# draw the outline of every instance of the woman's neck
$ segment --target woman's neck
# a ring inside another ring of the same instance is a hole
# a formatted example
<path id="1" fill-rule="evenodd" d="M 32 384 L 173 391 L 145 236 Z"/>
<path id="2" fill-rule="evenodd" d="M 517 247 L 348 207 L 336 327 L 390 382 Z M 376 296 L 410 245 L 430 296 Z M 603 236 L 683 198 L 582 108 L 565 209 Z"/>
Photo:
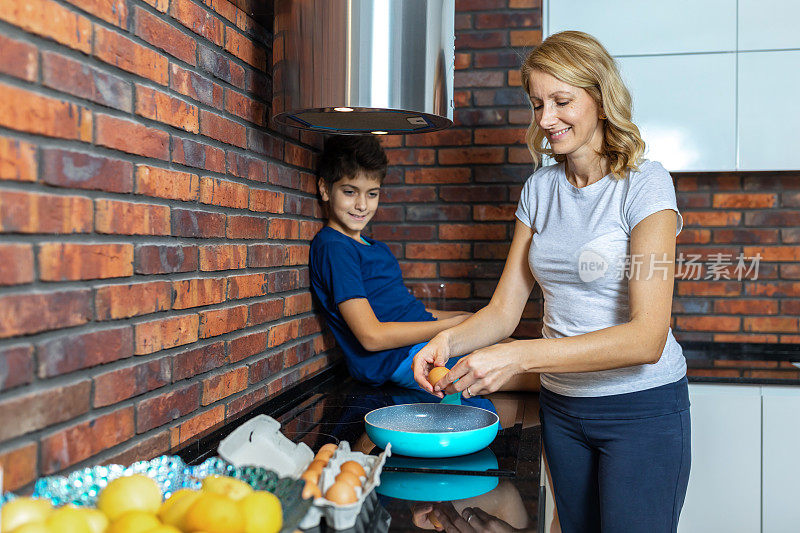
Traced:
<path id="1" fill-rule="evenodd" d="M 609 166 L 606 159 L 598 156 L 591 157 L 593 158 L 568 157 L 565 163 L 565 173 L 568 180 L 571 184 L 578 188 L 582 188 L 592 184 L 598 181 L 608 174 Z"/>

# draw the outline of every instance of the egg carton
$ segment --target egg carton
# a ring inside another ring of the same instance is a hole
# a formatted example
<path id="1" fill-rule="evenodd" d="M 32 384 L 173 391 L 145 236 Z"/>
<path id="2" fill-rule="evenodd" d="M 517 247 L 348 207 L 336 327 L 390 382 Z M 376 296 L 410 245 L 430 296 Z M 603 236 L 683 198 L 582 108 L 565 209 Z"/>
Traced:
<path id="1" fill-rule="evenodd" d="M 220 443 L 217 454 L 235 466 L 253 465 L 272 470 L 282 476 L 298 479 L 315 457 L 314 452 L 304 443 L 296 444 L 280 433 L 280 423 L 266 415 L 258 415 L 241 425 Z M 359 500 L 350 504 L 337 504 L 323 497 L 315 498 L 311 507 L 299 525 L 303 530 L 318 526 L 323 516 L 327 526 L 336 529 L 345 529 L 353 527 L 362 508 L 375 504 L 375 498 L 370 498 L 374 488 L 380 484 L 380 474 L 387 457 L 391 454 L 390 445 L 378 456 L 373 456 L 351 450 L 348 441 L 341 441 L 320 475 L 320 488 L 323 496 L 333 483 L 342 463 L 352 459 L 364 468 L 366 475 L 361 487 L 355 489 Z"/>

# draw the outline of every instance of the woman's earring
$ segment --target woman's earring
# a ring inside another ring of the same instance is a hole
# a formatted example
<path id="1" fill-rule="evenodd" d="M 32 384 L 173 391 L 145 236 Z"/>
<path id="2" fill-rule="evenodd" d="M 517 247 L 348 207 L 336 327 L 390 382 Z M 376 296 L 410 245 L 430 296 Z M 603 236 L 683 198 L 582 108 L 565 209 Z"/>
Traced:
<path id="1" fill-rule="evenodd" d="M 607 118 L 607 116 L 605 114 L 601 114 L 599 117 L 600 120 L 606 120 Z"/>

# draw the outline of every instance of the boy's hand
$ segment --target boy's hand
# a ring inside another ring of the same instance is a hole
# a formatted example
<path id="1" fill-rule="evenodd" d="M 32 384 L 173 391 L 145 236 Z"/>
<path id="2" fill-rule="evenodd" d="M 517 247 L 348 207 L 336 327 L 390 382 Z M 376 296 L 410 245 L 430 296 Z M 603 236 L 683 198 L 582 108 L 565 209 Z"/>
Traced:
<path id="1" fill-rule="evenodd" d="M 412 367 L 415 381 L 426 391 L 440 398 L 445 397 L 441 390 L 435 390 L 428 380 L 428 374 L 434 366 L 444 366 L 450 356 L 449 351 L 449 343 L 443 335 L 439 334 L 426 344 L 414 357 Z"/>

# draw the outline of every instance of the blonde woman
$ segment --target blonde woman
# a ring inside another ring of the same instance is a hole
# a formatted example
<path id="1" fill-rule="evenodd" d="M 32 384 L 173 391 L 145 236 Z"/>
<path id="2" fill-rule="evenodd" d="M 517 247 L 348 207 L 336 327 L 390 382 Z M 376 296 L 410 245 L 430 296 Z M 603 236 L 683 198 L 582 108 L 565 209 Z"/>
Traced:
<path id="1" fill-rule="evenodd" d="M 554 157 L 556 164 L 538 169 L 525 183 L 516 213 L 516 228 L 505 267 L 490 303 L 462 324 L 437 334 L 416 356 L 413 365 L 416 382 L 433 394 L 460 392 L 467 397 L 489 393 L 527 373 L 542 373 L 540 398 L 543 442 L 554 485 L 556 505 L 563 532 L 646 532 L 675 531 L 687 487 L 690 462 L 689 406 L 685 358 L 670 329 L 676 236 L 682 225 L 670 174 L 658 163 L 642 159 L 644 144 L 631 118 L 631 99 L 609 54 L 591 35 L 569 30 L 550 37 L 528 55 L 522 67 L 523 86 L 530 98 L 534 114 L 525 139 L 538 165 L 543 154 Z M 544 294 L 543 339 L 497 343 L 515 330 L 535 281 Z M 467 353 L 433 389 L 424 378 L 431 368 Z"/>

